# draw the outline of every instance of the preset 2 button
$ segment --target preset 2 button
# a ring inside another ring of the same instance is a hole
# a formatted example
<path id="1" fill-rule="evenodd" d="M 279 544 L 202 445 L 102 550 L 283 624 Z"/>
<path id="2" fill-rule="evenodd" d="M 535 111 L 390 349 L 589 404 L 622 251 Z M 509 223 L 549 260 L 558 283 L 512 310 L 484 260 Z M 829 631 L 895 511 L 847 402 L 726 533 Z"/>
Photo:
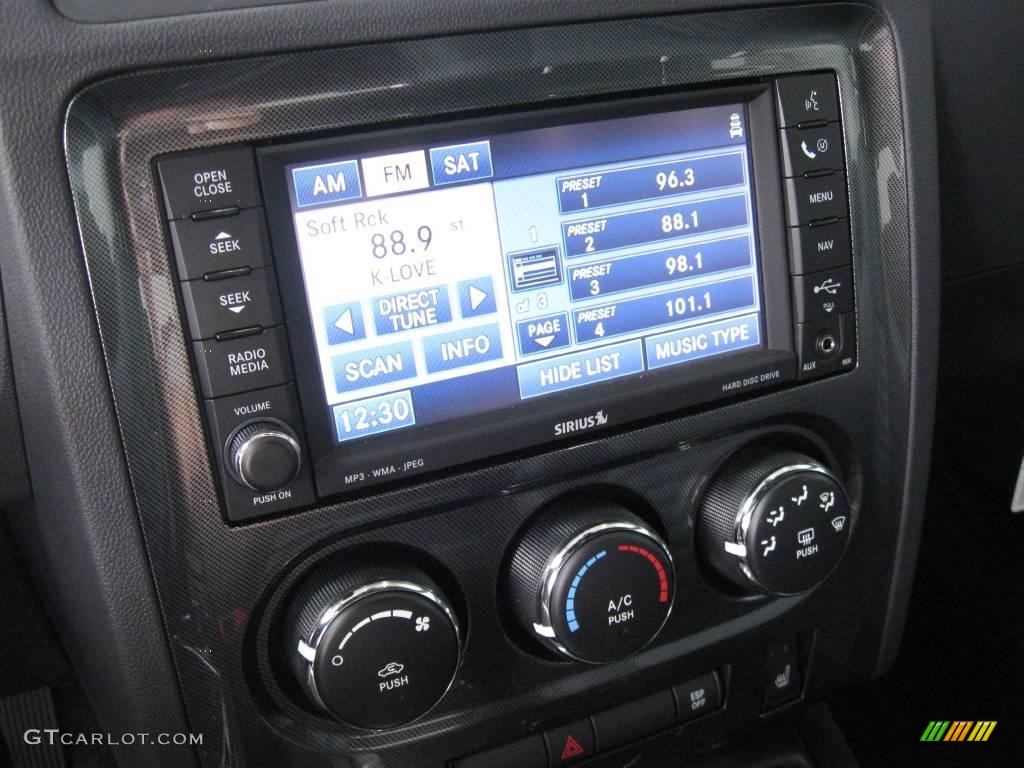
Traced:
<path id="1" fill-rule="evenodd" d="M 182 287 L 192 339 L 212 338 L 219 333 L 233 329 L 259 327 L 267 328 L 282 323 L 274 273 L 268 269 L 257 269 L 246 275 L 220 280 L 199 280 L 183 283 Z"/>
<path id="2" fill-rule="evenodd" d="M 218 397 L 280 384 L 290 380 L 291 371 L 284 328 L 276 327 L 254 335 L 226 341 L 211 340 L 194 342 L 194 352 L 204 397 Z"/>

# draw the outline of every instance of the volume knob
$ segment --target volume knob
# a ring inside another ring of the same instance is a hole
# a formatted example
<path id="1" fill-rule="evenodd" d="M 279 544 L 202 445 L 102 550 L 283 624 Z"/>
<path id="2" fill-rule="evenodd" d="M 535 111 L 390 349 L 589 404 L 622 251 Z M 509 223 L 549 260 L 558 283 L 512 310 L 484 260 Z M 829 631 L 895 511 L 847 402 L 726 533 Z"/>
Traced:
<path id="1" fill-rule="evenodd" d="M 293 431 L 282 422 L 267 420 L 262 420 L 248 423 L 239 428 L 229 440 L 226 451 L 228 470 L 235 480 L 255 491 L 268 492 L 284 489 L 295 479 L 301 468 L 302 453 L 299 443 Z"/>

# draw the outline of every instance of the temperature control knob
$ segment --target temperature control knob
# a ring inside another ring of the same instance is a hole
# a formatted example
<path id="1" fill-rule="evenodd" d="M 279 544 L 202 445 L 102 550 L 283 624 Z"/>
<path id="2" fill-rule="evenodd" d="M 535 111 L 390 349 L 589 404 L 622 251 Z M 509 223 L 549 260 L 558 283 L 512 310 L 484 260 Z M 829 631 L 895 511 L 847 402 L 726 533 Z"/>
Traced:
<path id="1" fill-rule="evenodd" d="M 288 486 L 297 476 L 301 467 L 301 451 L 298 440 L 292 430 L 281 421 L 261 420 L 242 425 L 228 440 L 226 452 L 229 473 L 237 481 L 255 491 L 268 492 L 280 490 Z"/>
<path id="2" fill-rule="evenodd" d="M 819 462 L 797 452 L 762 450 L 731 461 L 709 487 L 703 503 L 697 529 L 699 546 L 705 558 L 716 571 L 742 587 L 776 595 L 793 595 L 809 590 L 823 581 L 836 566 L 846 549 L 852 523 L 851 510 L 843 488 L 835 476 Z"/>
<path id="3" fill-rule="evenodd" d="M 549 508 L 531 526 L 513 551 L 507 583 L 510 603 L 521 624 L 551 650 L 576 660 L 601 664 L 627 657 L 647 645 L 660 631 L 671 611 L 674 595 L 674 572 L 668 548 L 649 526 L 624 508 L 614 503 L 581 504 L 565 503 Z"/>
<path id="4" fill-rule="evenodd" d="M 312 702 L 338 719 L 358 728 L 377 730 L 399 726 L 423 715 L 443 697 L 453 680 L 460 657 L 459 627 L 455 615 L 437 585 L 428 576 L 410 568 L 367 568 L 352 570 L 329 566 L 306 578 L 285 621 L 290 633 L 284 638 L 294 671 Z"/>

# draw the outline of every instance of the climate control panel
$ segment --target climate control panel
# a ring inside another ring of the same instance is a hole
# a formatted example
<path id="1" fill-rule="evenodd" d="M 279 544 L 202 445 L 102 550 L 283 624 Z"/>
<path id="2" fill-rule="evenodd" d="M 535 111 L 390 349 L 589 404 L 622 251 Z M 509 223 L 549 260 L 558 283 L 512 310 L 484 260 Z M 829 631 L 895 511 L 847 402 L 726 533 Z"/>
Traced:
<path id="1" fill-rule="evenodd" d="M 511 556 L 507 585 L 509 602 L 522 627 L 547 647 L 562 656 L 590 663 L 607 663 L 629 656 L 647 645 L 660 631 L 672 609 L 675 585 L 671 555 L 662 539 L 643 521 L 616 503 L 557 503 L 540 515 L 529 527 Z"/>

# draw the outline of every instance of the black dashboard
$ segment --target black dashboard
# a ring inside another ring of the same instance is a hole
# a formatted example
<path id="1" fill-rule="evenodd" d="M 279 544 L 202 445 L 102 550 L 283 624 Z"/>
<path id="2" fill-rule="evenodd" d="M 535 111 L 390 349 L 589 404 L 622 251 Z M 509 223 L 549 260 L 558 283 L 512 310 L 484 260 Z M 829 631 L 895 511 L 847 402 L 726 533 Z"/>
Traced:
<path id="1" fill-rule="evenodd" d="M 660 765 L 742 744 L 739 734 L 766 733 L 757 764 L 842 765 L 841 751 L 804 734 L 791 749 L 783 731 L 824 701 L 891 669 L 904 632 L 925 507 L 938 371 L 940 248 L 933 25 L 927 3 L 610 3 L 89 3 L 20 1 L 5 10 L 4 46 L 13 63 L 0 91 L 0 274 L 3 280 L 0 357 L 0 487 L 12 528 L 98 727 L 107 732 L 200 734 L 159 748 L 131 742 L 106 745 L 119 764 L 138 766 L 435 766 Z"/>

